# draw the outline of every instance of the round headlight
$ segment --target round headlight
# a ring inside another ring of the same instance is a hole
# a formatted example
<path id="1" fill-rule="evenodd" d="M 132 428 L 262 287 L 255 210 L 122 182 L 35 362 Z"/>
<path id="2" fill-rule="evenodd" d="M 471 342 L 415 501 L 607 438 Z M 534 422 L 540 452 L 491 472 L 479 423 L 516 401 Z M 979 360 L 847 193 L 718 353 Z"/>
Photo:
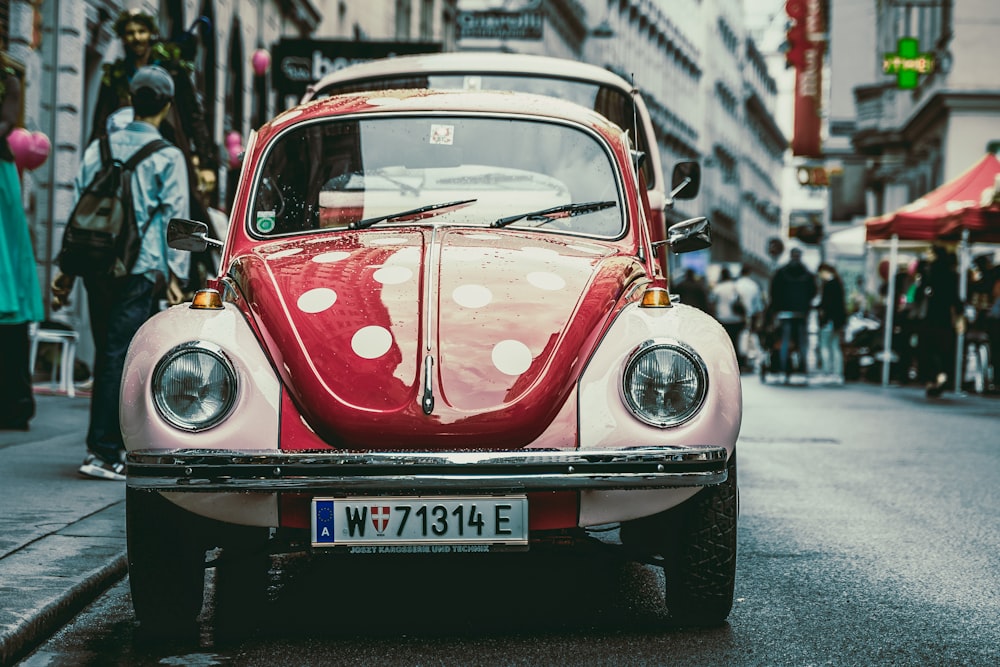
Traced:
<path id="1" fill-rule="evenodd" d="M 158 411 L 164 419 L 177 428 L 190 431 L 197 431 L 210 428 L 226 417 L 235 402 L 237 387 L 235 370 L 218 346 L 202 342 L 190 342 L 172 349 L 158 364 L 154 371 L 152 388 L 154 401 Z"/>
<path id="2" fill-rule="evenodd" d="M 625 367 L 622 385 L 622 393 L 625 404 L 638 419 L 653 426 L 664 427 L 676 426 L 687 421 L 696 414 L 704 402 L 707 390 L 707 370 L 703 361 L 695 352 L 683 344 L 673 341 L 647 341 L 632 353 Z"/>

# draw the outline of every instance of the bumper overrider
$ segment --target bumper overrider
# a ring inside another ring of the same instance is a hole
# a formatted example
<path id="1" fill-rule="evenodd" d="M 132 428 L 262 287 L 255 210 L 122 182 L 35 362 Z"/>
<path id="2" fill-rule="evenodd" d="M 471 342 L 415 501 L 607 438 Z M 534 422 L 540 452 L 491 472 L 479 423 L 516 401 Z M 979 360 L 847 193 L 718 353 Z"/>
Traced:
<path id="1" fill-rule="evenodd" d="M 246 492 L 305 491 L 365 493 L 456 492 L 483 492 L 649 489 L 709 486 L 723 483 L 727 477 L 727 449 L 721 446 L 666 446 L 603 450 L 524 450 L 516 452 L 353 452 L 331 451 L 291 452 L 187 449 L 165 450 L 133 450 L 127 454 L 127 485 L 134 489 L 165 491 Z"/>

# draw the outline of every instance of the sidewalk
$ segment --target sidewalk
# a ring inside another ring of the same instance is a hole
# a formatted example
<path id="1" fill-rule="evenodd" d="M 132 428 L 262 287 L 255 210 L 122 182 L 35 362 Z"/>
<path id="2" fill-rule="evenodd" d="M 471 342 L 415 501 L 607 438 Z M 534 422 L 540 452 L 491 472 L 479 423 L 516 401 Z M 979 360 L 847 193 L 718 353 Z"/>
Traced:
<path id="1" fill-rule="evenodd" d="M 0 665 L 13 664 L 68 620 L 108 586 L 126 574 L 123 483 L 84 478 L 76 472 L 85 454 L 84 442 L 90 403 L 89 398 L 40 393 L 47 385 L 36 385 L 37 410 L 28 432 L 0 431 L 0 601 Z"/>

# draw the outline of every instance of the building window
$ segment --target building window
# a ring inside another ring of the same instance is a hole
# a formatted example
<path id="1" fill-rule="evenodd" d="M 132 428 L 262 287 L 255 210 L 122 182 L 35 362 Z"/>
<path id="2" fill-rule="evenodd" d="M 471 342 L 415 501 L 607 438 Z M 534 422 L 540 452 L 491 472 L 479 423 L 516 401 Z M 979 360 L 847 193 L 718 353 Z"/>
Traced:
<path id="1" fill-rule="evenodd" d="M 410 30 L 412 15 L 411 0 L 396 0 L 395 6 L 396 8 L 396 38 L 400 40 L 408 40 L 410 37 Z"/>
<path id="2" fill-rule="evenodd" d="M 916 38 L 923 50 L 930 50 L 945 45 L 950 34 L 949 2 L 942 0 L 941 2 L 905 3 L 891 4 L 888 14 L 888 29 L 884 34 L 886 43 L 882 45 L 887 48 L 887 53 L 896 50 L 900 38 L 909 37 Z"/>
<path id="3" fill-rule="evenodd" d="M 421 0 L 419 30 L 419 36 L 422 41 L 430 41 L 433 39 L 434 27 L 434 8 L 435 0 Z"/>

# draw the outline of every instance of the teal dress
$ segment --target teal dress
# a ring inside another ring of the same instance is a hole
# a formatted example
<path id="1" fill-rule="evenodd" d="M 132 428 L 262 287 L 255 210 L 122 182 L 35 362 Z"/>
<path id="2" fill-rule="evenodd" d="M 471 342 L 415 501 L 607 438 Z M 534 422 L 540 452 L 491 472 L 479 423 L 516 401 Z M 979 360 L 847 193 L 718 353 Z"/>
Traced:
<path id="1" fill-rule="evenodd" d="M 21 84 L 13 70 L 3 65 L 0 69 L 0 325 L 18 325 L 42 320 L 44 316 L 36 263 L 23 207 L 19 176 L 6 138 L 15 127 L 21 104 Z"/>
<path id="2" fill-rule="evenodd" d="M 0 159 L 0 325 L 20 324 L 40 321 L 45 318 L 35 258 L 20 194 L 20 184 L 16 167 L 13 162 Z"/>
<path id="3" fill-rule="evenodd" d="M 45 318 L 35 258 L 22 202 L 19 176 L 6 139 L 14 125 L 20 105 L 20 85 L 13 73 L 6 70 L 0 70 L 0 202 L 0 379 L 0 432 L 11 429 L 25 430 L 35 411 L 32 383 L 32 370 L 29 366 L 30 348 L 29 323 L 40 321 Z"/>

